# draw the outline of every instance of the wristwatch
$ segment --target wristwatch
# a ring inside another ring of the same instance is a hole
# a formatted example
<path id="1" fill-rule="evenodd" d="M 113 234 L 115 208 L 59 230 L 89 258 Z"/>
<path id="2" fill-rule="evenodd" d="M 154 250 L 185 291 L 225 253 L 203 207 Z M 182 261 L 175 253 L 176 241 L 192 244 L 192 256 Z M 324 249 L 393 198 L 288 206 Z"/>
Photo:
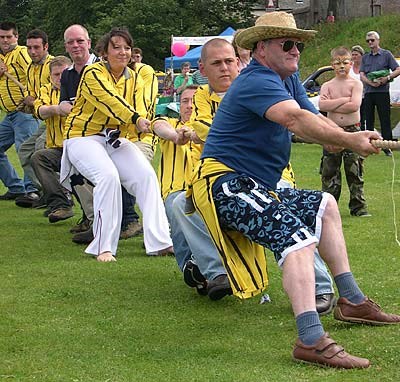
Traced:
<path id="1" fill-rule="evenodd" d="M 391 78 L 389 74 L 387 77 L 387 81 L 390 82 L 391 80 Z"/>

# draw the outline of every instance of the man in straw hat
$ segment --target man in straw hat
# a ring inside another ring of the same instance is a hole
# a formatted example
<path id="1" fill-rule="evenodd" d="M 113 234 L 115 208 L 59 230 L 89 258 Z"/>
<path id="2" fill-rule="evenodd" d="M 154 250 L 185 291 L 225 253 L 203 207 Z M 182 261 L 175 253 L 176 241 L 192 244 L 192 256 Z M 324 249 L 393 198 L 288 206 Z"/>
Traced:
<path id="1" fill-rule="evenodd" d="M 298 62 L 306 40 L 312 39 L 316 31 L 298 29 L 293 16 L 283 12 L 270 12 L 258 18 L 255 26 L 241 31 L 237 37 L 237 45 L 253 51 L 253 59 L 232 84 L 221 102 L 209 132 L 200 163 L 193 176 L 193 202 L 203 217 L 222 257 L 229 263 L 231 258 L 248 265 L 254 285 L 262 284 L 263 271 L 256 265 L 263 264 L 258 253 L 249 250 L 240 256 L 227 250 L 224 240 L 237 241 L 236 233 L 271 250 L 283 271 L 283 286 L 289 297 L 296 319 L 298 337 L 293 352 L 293 360 L 342 368 L 368 368 L 369 360 L 350 355 L 325 332 L 319 319 L 315 306 L 313 258 L 316 245 L 332 272 L 340 295 L 334 314 L 335 318 L 342 321 L 378 325 L 400 323 L 400 316 L 385 313 L 360 290 L 350 270 L 338 207 L 334 198 L 325 192 L 294 189 L 274 190 L 283 169 L 288 163 L 290 154 L 291 132 L 307 140 L 322 144 L 331 150 L 341 150 L 344 146 L 365 156 L 379 152 L 370 142 L 381 137 L 378 133 L 370 131 L 348 133 L 317 112 L 309 102 L 298 78 Z M 229 275 L 233 290 L 235 280 Z"/>

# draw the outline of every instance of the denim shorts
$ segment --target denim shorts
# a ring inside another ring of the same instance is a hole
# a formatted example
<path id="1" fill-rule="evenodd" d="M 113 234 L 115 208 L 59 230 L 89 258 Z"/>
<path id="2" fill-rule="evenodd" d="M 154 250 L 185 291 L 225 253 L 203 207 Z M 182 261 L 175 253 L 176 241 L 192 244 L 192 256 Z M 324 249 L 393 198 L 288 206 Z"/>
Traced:
<path id="1" fill-rule="evenodd" d="M 269 190 L 249 177 L 245 176 L 239 176 L 221 183 L 213 189 L 213 197 L 221 229 L 239 231 L 247 238 L 271 250 L 274 254 L 277 263 L 281 266 L 289 253 L 314 243 L 318 243 L 321 229 L 321 218 L 323 214 L 326 202 L 326 196 L 321 191 L 294 189 L 286 188 L 273 191 Z"/>

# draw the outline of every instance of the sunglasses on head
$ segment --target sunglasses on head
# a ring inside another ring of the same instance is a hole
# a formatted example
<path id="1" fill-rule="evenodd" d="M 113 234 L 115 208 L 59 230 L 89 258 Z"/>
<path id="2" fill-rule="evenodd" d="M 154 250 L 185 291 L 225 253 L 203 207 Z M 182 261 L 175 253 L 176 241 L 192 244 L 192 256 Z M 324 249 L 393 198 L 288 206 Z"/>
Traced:
<path id="1" fill-rule="evenodd" d="M 296 47 L 300 53 L 303 51 L 305 46 L 303 42 L 299 42 L 291 40 L 287 40 L 278 44 L 282 45 L 281 46 L 283 51 L 285 52 L 289 52 L 295 45 Z"/>
<path id="2" fill-rule="evenodd" d="M 367 39 L 366 41 L 367 43 L 372 42 L 376 41 L 374 40 L 376 39 Z"/>

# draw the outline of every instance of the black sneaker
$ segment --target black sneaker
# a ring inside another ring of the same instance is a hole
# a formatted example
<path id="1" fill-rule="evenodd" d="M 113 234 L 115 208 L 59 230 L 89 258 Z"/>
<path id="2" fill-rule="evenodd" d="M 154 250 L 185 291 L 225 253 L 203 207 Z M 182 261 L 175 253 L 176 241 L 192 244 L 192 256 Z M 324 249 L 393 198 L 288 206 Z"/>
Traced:
<path id="1" fill-rule="evenodd" d="M 36 192 L 31 192 L 21 196 L 15 198 L 15 204 L 20 207 L 27 208 L 32 208 L 34 203 L 39 201 L 40 199 L 40 195 Z"/>
<path id="2" fill-rule="evenodd" d="M 215 279 L 208 281 L 207 292 L 208 290 L 208 295 L 211 300 L 219 300 L 228 295 L 232 295 L 232 291 L 229 280 L 226 274 L 218 275 Z"/>
<path id="3" fill-rule="evenodd" d="M 200 271 L 197 265 L 192 260 L 188 260 L 183 268 L 183 275 L 185 283 L 192 288 L 196 288 L 197 292 L 201 295 L 207 295 L 207 281 Z"/>
<path id="4" fill-rule="evenodd" d="M 72 238 L 72 240 L 74 243 L 81 244 L 88 244 L 92 242 L 94 238 L 93 234 L 93 230 L 92 227 L 87 230 L 82 232 L 80 232 L 76 233 Z"/>
<path id="5" fill-rule="evenodd" d="M 43 195 L 42 195 L 39 200 L 33 202 L 32 204 L 32 208 L 37 209 L 42 209 L 47 207 L 47 200 L 45 196 Z"/>

